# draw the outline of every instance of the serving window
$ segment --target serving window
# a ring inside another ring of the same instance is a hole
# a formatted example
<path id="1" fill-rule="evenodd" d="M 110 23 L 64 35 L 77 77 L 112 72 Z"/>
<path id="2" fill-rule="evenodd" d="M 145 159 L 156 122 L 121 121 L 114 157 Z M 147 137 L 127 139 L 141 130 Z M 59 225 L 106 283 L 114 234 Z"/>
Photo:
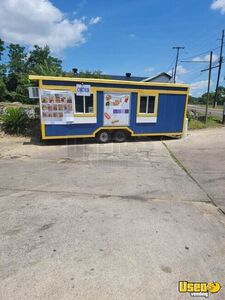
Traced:
<path id="1" fill-rule="evenodd" d="M 75 94 L 75 114 L 93 114 L 94 112 L 94 98 L 92 93 L 90 96 L 79 96 Z"/>
<path id="2" fill-rule="evenodd" d="M 156 95 L 141 95 L 139 96 L 138 107 L 138 114 L 142 115 L 143 116 L 154 116 L 157 114 L 158 96 Z"/>

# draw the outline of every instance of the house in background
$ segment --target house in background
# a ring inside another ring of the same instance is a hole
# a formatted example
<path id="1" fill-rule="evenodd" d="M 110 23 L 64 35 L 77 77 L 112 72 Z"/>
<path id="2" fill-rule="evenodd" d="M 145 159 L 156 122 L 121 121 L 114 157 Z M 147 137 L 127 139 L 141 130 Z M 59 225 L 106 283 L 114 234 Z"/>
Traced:
<path id="1" fill-rule="evenodd" d="M 163 72 L 153 77 L 146 78 L 141 81 L 148 82 L 154 82 L 167 83 L 171 82 L 172 76 L 167 73 Z"/>

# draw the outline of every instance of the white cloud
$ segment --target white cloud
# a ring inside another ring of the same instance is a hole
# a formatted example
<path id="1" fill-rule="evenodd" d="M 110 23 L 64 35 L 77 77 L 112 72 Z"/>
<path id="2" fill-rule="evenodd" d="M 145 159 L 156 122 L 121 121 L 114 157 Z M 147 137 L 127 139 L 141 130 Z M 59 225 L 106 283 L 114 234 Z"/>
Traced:
<path id="1" fill-rule="evenodd" d="M 74 19 L 72 20 L 68 18 L 56 7 L 48 0 L 0 0 L 0 35 L 3 40 L 10 43 L 19 43 L 30 46 L 31 45 L 37 44 L 41 46 L 48 44 L 53 51 L 58 52 L 68 47 L 76 46 L 85 42 L 85 38 L 84 34 L 88 28 L 83 19 Z"/>
<path id="2" fill-rule="evenodd" d="M 189 72 L 188 71 L 188 70 L 183 67 L 182 65 L 178 65 L 177 68 L 177 75 L 183 75 Z"/>
<path id="3" fill-rule="evenodd" d="M 186 82 L 184 81 L 178 76 L 176 76 L 176 83 L 184 84 Z"/>
<path id="4" fill-rule="evenodd" d="M 101 21 L 101 17 L 98 16 L 96 17 L 91 18 L 90 22 L 88 23 L 91 25 L 93 25 L 99 23 Z"/>
<path id="5" fill-rule="evenodd" d="M 177 66 L 176 77 L 176 82 L 178 77 L 178 76 L 183 75 L 188 73 L 188 70 L 181 65 L 179 65 Z M 174 72 L 174 68 L 173 70 L 171 69 L 167 71 L 168 74 L 172 74 Z"/>
<path id="6" fill-rule="evenodd" d="M 144 69 L 144 73 L 145 72 L 149 74 L 153 72 L 154 70 L 154 68 L 152 67 L 148 67 Z"/>
<path id="7" fill-rule="evenodd" d="M 193 90 L 198 90 L 202 89 L 207 88 L 208 84 L 208 80 L 203 80 L 201 81 L 195 82 L 190 84 L 190 88 L 193 92 Z"/>
<path id="8" fill-rule="evenodd" d="M 192 59 L 192 61 L 196 61 L 196 62 L 200 61 L 204 61 L 209 62 L 210 58 L 210 55 L 206 55 L 204 56 L 198 56 Z M 218 58 L 218 56 L 214 54 L 213 53 L 212 62 L 215 62 Z"/>
<path id="9" fill-rule="evenodd" d="M 225 0 L 213 0 L 212 4 L 211 5 L 211 9 L 216 10 L 220 10 L 223 15 L 225 12 Z"/>
<path id="10" fill-rule="evenodd" d="M 208 85 L 208 80 L 200 80 L 202 81 L 198 81 L 190 84 L 190 95 L 197 96 L 199 96 L 206 92 Z M 212 86 L 213 85 L 213 81 L 211 81 Z"/>

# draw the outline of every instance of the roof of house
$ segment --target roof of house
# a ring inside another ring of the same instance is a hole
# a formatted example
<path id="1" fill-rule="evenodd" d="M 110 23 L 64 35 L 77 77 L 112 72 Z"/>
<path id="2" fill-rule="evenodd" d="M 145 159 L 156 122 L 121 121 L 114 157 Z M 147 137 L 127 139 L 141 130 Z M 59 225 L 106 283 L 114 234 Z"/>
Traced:
<path id="1" fill-rule="evenodd" d="M 138 81 L 138 82 L 142 81 L 146 82 L 151 81 L 157 78 L 157 77 L 164 76 L 168 77 L 169 81 L 172 77 L 172 76 L 165 72 L 163 72 L 161 73 L 156 75 L 152 77 L 148 77 L 134 76 L 131 75 L 130 77 L 121 75 L 104 75 L 106 78 L 114 80 L 118 80 L 133 81 Z"/>
<path id="2" fill-rule="evenodd" d="M 131 75 L 130 77 L 125 76 L 121 75 L 107 75 L 109 74 L 103 76 L 107 77 L 106 78 L 114 80 L 118 80 L 133 81 L 144 81 L 142 80 L 146 79 L 146 77 L 134 76 Z"/>
<path id="3" fill-rule="evenodd" d="M 165 72 L 163 72 L 161 73 L 156 75 L 152 77 L 146 78 L 145 78 L 141 81 L 151 81 L 157 78 L 157 77 L 164 76 L 168 77 L 169 80 L 170 78 L 171 80 L 172 76 Z"/>

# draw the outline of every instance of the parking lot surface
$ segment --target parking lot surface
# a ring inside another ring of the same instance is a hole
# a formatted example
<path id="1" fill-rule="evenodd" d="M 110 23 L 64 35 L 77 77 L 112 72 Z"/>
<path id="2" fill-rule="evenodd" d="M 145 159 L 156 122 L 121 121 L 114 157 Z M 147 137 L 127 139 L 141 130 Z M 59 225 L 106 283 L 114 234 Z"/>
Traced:
<path id="1" fill-rule="evenodd" d="M 225 271 L 225 217 L 223 213 L 224 198 L 223 189 L 225 185 L 223 164 L 225 160 L 224 145 L 217 143 L 218 137 L 225 140 L 225 129 L 192 132 L 185 140 L 172 140 L 148 139 L 131 141 L 123 144 L 111 144 L 101 145 L 91 142 L 65 142 L 34 144 L 27 138 L 10 138 L 4 137 L 0 139 L 0 265 L 0 299 L 42 299 L 105 299 L 188 299 L 191 295 L 178 293 L 178 284 L 179 280 L 208 282 L 219 281 L 222 287 L 218 295 L 210 294 L 210 299 L 224 299 Z"/>

